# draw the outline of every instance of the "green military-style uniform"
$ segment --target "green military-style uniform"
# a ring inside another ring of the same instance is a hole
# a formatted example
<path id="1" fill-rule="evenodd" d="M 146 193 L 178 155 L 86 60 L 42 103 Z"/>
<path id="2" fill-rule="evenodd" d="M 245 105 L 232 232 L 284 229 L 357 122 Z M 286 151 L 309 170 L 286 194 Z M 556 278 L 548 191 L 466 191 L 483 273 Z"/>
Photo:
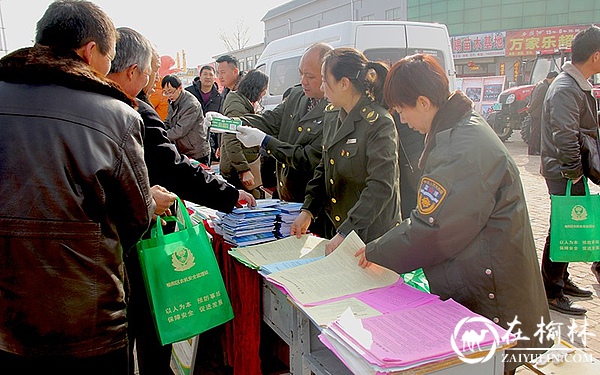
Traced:
<path id="1" fill-rule="evenodd" d="M 340 116 L 340 109 L 329 104 L 325 110 L 324 123 L 325 128 L 322 158 L 308 186 L 303 208 L 309 210 L 314 216 L 323 208 L 340 234 L 347 235 L 353 230 L 366 242 L 377 238 L 399 223 L 400 219 L 398 158 L 397 153 L 397 132 L 393 121 L 387 110 L 365 96 L 355 106 L 342 120 Z"/>
<path id="2" fill-rule="evenodd" d="M 240 189 L 244 188 L 239 177 L 239 174 L 250 170 L 249 164 L 257 160 L 259 156 L 259 147 L 253 147 L 247 148 L 236 138 L 235 134 L 230 134 L 224 133 L 222 137 L 220 155 L 221 155 L 220 164 L 220 172 L 228 182 Z M 227 116 L 241 116 L 241 115 L 254 112 L 254 107 L 247 98 L 240 94 L 232 91 L 227 96 L 223 104 L 223 114 Z M 258 192 L 255 196 L 259 196 Z"/>
<path id="3" fill-rule="evenodd" d="M 472 102 L 462 93 L 456 92 L 440 109 L 436 115 L 422 159 L 423 171 L 418 191 L 417 206 L 408 219 L 366 247 L 366 259 L 401 273 L 423 268 L 432 293 L 438 295 L 444 300 L 451 298 L 473 311 L 486 317 L 505 328 L 516 319 L 520 322 L 512 332 L 520 331 L 531 340 L 518 341 L 517 347 L 533 348 L 548 347 L 549 343 L 534 336 L 540 323 L 548 324 L 550 319 L 525 198 L 517 166 L 505 147 L 485 120 L 471 109 Z M 519 363 L 505 363 L 505 372 L 514 369 Z M 511 355 L 519 352 L 510 350 Z"/>
<path id="4" fill-rule="evenodd" d="M 321 159 L 321 148 L 323 132 L 323 121 L 324 109 L 327 104 L 327 100 L 322 100 L 311 110 L 307 112 L 309 101 L 300 86 L 296 86 L 291 91 L 287 98 L 273 110 L 264 112 L 259 115 L 246 115 L 241 118 L 243 123 L 259 129 L 271 136 L 265 146 L 266 152 L 277 160 L 276 172 L 277 176 L 277 190 L 281 200 L 293 202 L 303 202 L 305 194 L 305 189 Z"/>

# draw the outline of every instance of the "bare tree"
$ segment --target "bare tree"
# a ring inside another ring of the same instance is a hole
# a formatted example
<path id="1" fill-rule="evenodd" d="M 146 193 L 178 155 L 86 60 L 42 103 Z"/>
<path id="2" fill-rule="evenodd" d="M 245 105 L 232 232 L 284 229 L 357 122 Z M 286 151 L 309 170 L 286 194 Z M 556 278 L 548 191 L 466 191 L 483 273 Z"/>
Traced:
<path id="1" fill-rule="evenodd" d="M 245 25 L 243 20 L 239 19 L 234 22 L 235 26 L 234 28 L 227 31 L 220 29 L 219 38 L 224 44 L 228 51 L 238 50 L 244 48 L 248 43 L 250 38 L 248 34 L 249 34 L 249 27 Z"/>

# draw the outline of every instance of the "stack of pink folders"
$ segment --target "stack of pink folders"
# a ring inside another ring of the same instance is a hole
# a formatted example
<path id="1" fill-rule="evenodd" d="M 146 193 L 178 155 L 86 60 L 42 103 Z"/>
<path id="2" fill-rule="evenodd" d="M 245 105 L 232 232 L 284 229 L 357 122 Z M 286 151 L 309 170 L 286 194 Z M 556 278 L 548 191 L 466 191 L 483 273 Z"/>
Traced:
<path id="1" fill-rule="evenodd" d="M 441 301 L 438 296 L 415 289 L 404 283 L 398 273 L 372 263 L 367 269 L 360 268 L 355 254 L 364 244 L 353 231 L 332 254 L 308 263 L 270 273 L 264 277 L 280 288 L 321 330 L 319 338 L 354 374 L 385 374 L 450 360 L 458 363 L 458 357 L 469 361 L 472 356 L 486 360 L 491 359 L 497 351 L 513 344 L 515 337 L 499 326 L 452 300 Z"/>
<path id="2" fill-rule="evenodd" d="M 464 358 L 476 354 L 481 361 L 491 358 L 500 348 L 514 341 L 515 337 L 489 320 L 473 312 L 452 300 L 443 301 L 435 299 L 423 304 L 401 309 L 362 319 L 356 318 L 352 312 L 346 311 L 341 317 L 324 329 L 319 337 L 322 342 L 337 355 L 354 374 L 382 374 L 401 371 L 454 358 Z"/>

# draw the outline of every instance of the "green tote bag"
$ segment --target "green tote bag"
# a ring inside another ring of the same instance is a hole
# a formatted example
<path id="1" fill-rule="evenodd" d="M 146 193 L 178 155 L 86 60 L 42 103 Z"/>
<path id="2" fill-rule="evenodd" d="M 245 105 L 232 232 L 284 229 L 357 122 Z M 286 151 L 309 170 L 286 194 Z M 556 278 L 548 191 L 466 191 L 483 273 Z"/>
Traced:
<path id="1" fill-rule="evenodd" d="M 154 224 L 151 233 L 151 238 L 138 241 L 137 247 L 141 268 L 160 341 L 163 345 L 187 339 L 233 319 L 233 310 L 211 245 L 203 225 L 192 225 L 189 214 L 179 198 L 178 202 L 185 226 L 174 233 L 164 234 L 161 224 Z M 177 219 L 168 216 L 167 220 L 172 221 Z"/>
<path id="2" fill-rule="evenodd" d="M 600 194 L 590 195 L 587 179 L 583 176 L 585 187 L 586 195 L 580 196 L 571 196 L 572 179 L 568 181 L 565 196 L 551 195 L 550 259 L 554 262 L 590 262 L 600 260 Z"/>

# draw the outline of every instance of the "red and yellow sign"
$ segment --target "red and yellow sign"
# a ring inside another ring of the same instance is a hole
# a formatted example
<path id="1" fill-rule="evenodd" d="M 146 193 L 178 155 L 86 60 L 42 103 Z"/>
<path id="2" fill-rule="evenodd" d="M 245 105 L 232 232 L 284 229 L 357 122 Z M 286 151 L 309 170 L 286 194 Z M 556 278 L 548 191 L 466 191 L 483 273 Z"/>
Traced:
<path id="1" fill-rule="evenodd" d="M 506 56 L 518 56 L 535 55 L 538 53 L 548 53 L 556 51 L 562 48 L 570 49 L 572 41 L 577 33 L 589 27 L 589 25 L 582 25 L 580 26 L 568 26 L 546 27 L 518 30 L 506 31 Z"/>

